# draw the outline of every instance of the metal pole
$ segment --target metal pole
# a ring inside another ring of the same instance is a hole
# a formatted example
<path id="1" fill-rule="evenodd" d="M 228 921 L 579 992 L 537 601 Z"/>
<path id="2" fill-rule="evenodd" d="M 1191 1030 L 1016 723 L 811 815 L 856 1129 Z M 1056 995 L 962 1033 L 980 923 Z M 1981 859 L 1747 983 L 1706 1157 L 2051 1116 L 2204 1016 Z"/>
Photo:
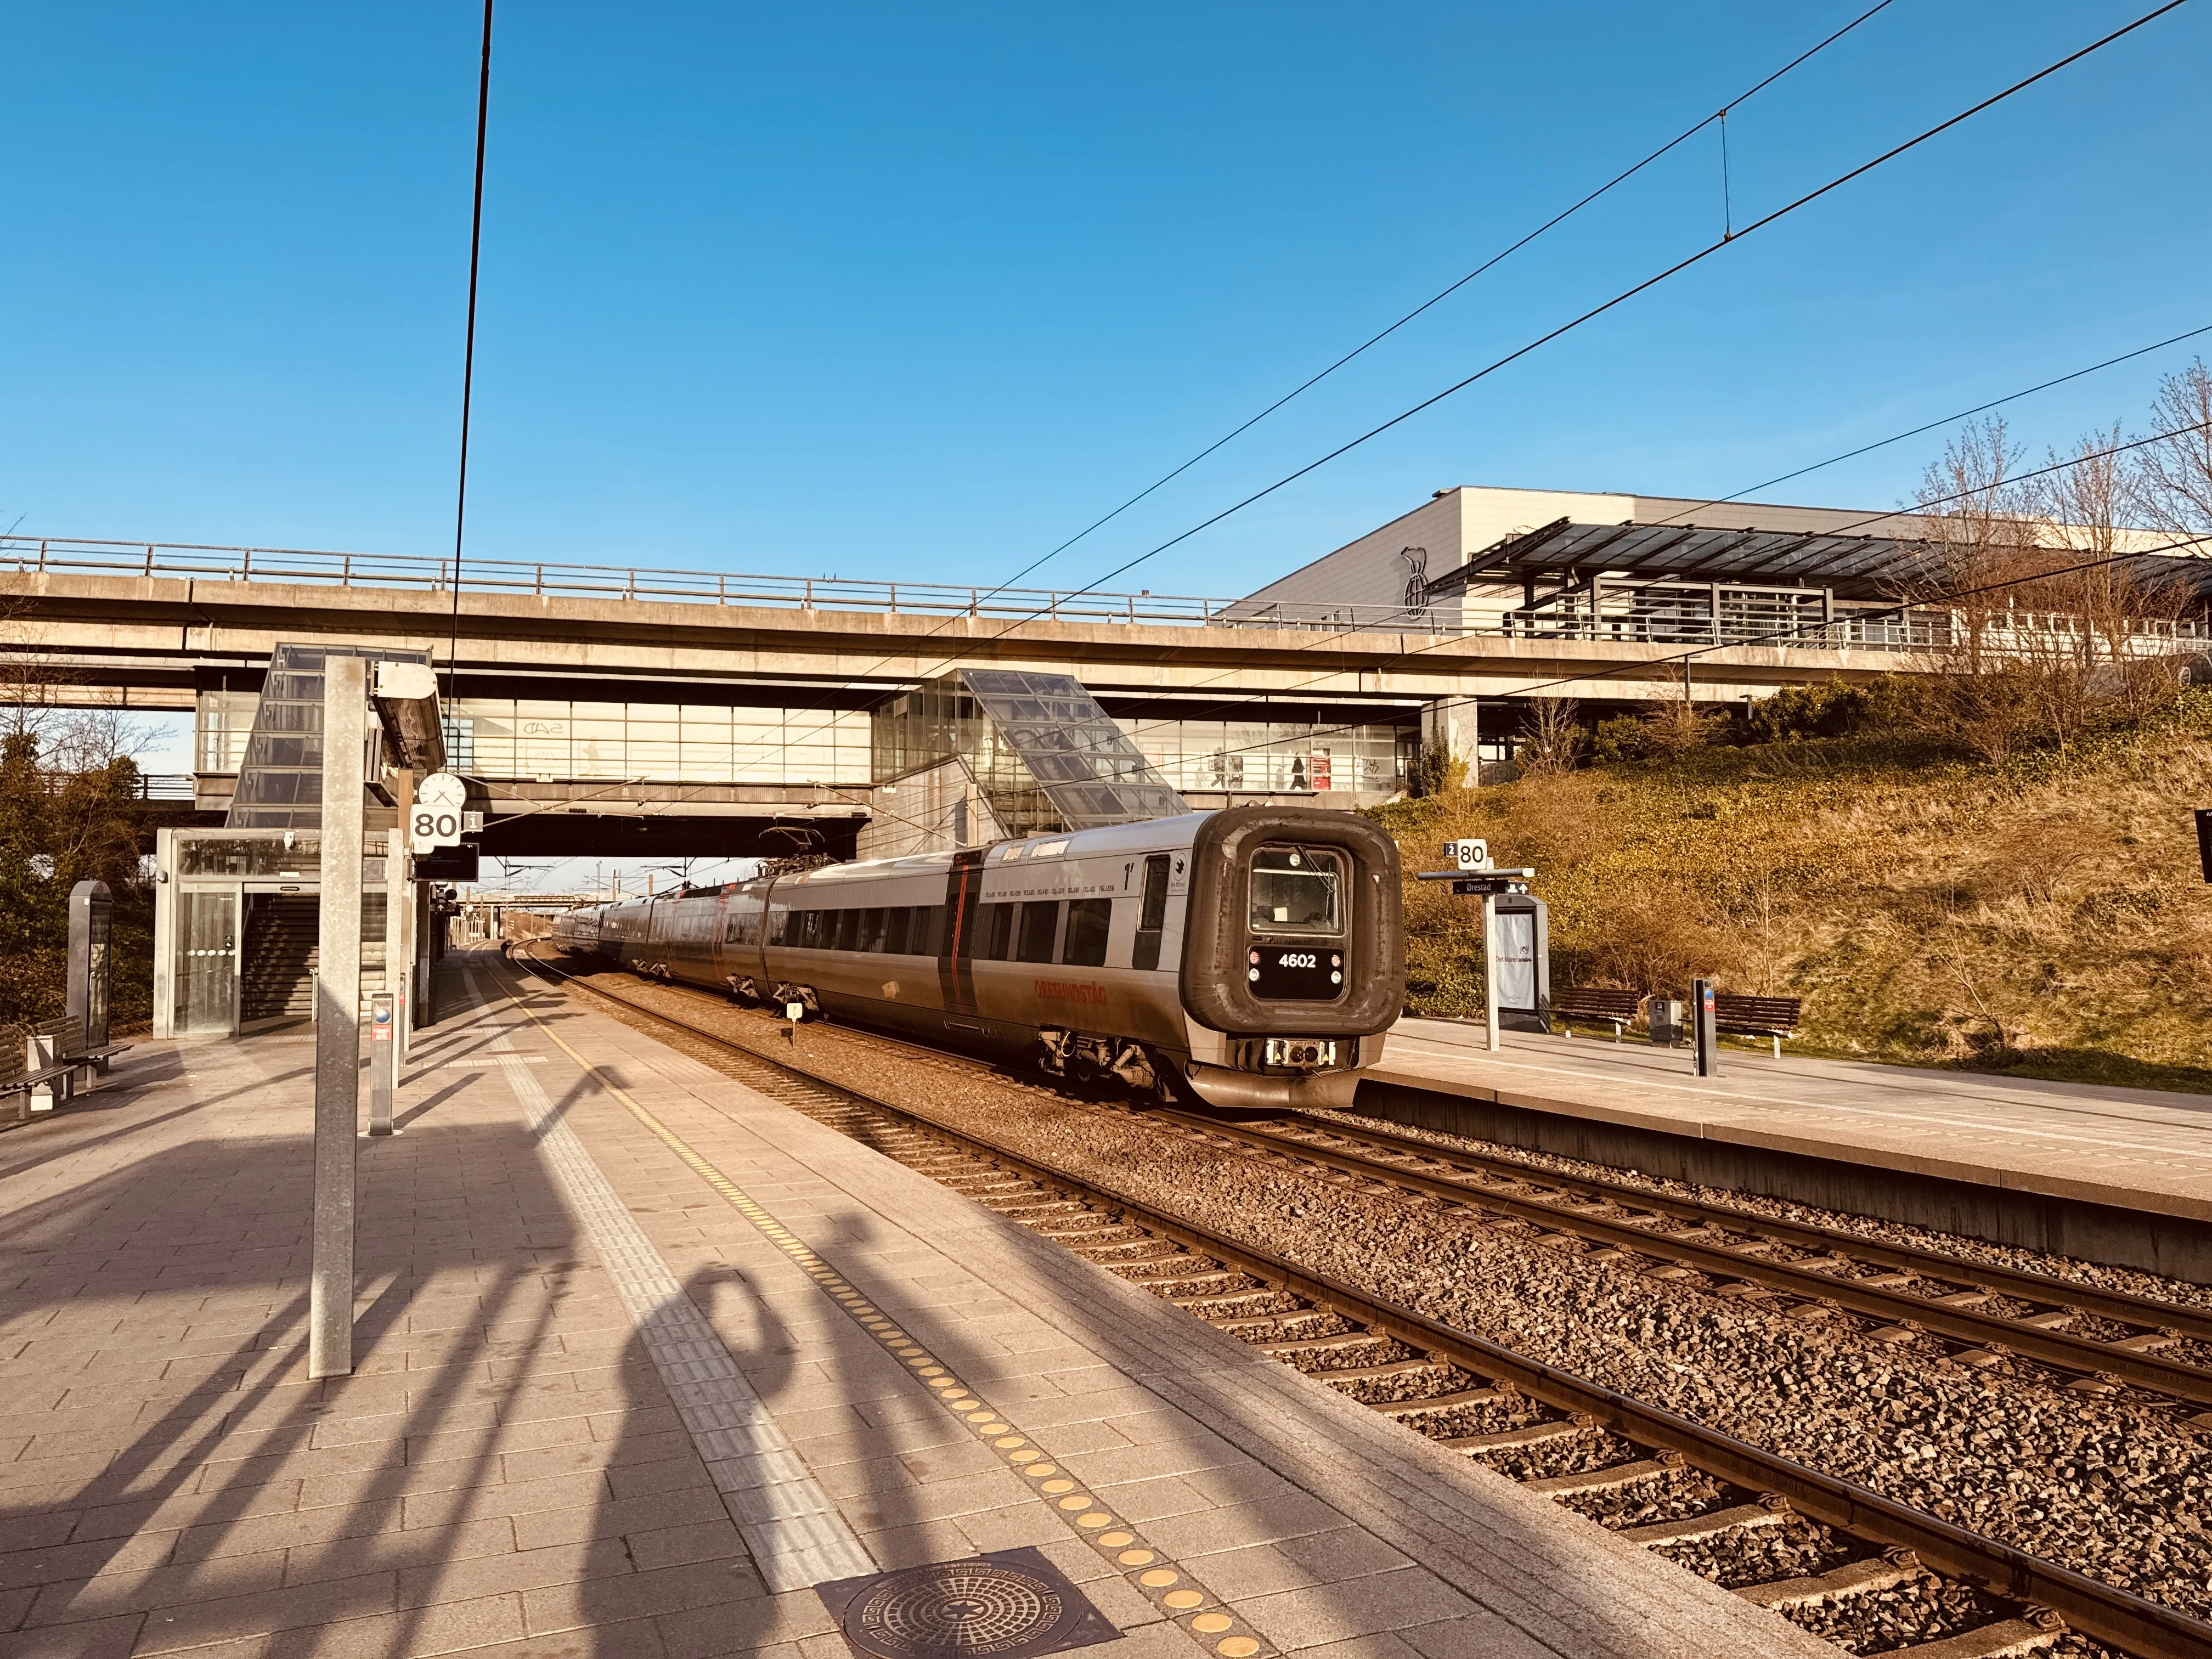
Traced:
<path id="1" fill-rule="evenodd" d="M 360 1000 L 363 781 L 368 725 L 367 663 L 363 658 L 331 653 L 325 661 L 319 940 L 315 993 L 316 1042 L 313 1200 L 308 1376 L 314 1378 L 351 1374 L 356 1178 L 359 1105 Z"/>
<path id="2" fill-rule="evenodd" d="M 1497 967 L 1498 948 L 1496 895 L 1486 894 L 1482 896 L 1482 927 L 1486 1007 L 1486 1047 L 1492 1053 L 1503 1048 Z"/>
<path id="3" fill-rule="evenodd" d="M 414 912 L 410 819 L 412 812 L 415 777 L 411 768 L 400 768 L 393 776 L 397 822 L 387 843 L 386 866 L 386 989 L 395 998 L 392 1036 L 395 1068 L 407 1060 L 412 1023 L 411 976 L 413 969 Z"/>
<path id="4" fill-rule="evenodd" d="M 1718 1075 L 1716 991 L 1712 981 L 1697 978 L 1692 984 L 1692 1014 L 1695 1074 L 1702 1078 Z"/>

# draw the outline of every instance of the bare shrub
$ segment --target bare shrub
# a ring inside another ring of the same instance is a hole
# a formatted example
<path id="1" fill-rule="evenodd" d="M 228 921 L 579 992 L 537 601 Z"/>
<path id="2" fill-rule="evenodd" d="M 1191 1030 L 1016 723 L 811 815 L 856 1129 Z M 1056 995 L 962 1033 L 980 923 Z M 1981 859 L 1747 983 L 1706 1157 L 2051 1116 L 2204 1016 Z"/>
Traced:
<path id="1" fill-rule="evenodd" d="M 1643 716 L 1646 754 L 1655 759 L 1675 759 L 1711 744 L 1729 717 L 1724 711 L 1701 709 L 1688 701 L 1669 701 L 1657 704 Z"/>
<path id="2" fill-rule="evenodd" d="M 2113 851 L 2108 838 L 2071 819 L 2047 817 L 2008 826 L 1987 843 L 1988 858 L 1977 881 L 1977 890 L 1986 897 L 2023 897 L 2032 903 L 2051 903 L 2058 884 L 2068 873 Z"/>
<path id="3" fill-rule="evenodd" d="M 1609 895 L 1603 905 L 1584 918 L 1573 945 L 1579 968 L 1593 982 L 1626 988 L 1649 995 L 1680 996 L 1694 977 L 1721 975 L 1736 965 L 1737 952 L 1726 933 L 1714 925 L 1706 899 L 1687 885 L 1647 882 Z"/>
<path id="4" fill-rule="evenodd" d="M 1524 865 L 1542 871 L 1569 869 L 1595 855 L 1611 843 L 1613 833 L 1601 805 L 1598 781 L 1588 774 L 1556 772 L 1529 775 L 1510 787 L 1502 804 L 1502 821 L 1493 838 L 1493 853 L 1501 865 Z"/>
<path id="5" fill-rule="evenodd" d="M 1528 720 L 1516 747 L 1515 757 L 1525 778 L 1547 775 L 1572 771 L 1589 744 L 1589 733 L 1581 722 L 1579 701 L 1571 698 L 1534 698 L 1528 704 Z"/>

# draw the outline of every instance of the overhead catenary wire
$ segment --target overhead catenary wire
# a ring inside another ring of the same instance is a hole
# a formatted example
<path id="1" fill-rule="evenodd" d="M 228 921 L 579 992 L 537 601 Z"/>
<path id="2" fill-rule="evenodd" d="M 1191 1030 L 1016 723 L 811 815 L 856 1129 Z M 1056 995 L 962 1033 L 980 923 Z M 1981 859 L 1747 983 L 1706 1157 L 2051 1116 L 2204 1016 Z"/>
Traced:
<path id="1" fill-rule="evenodd" d="M 1643 171 L 1721 118 L 1725 110 L 1694 123 L 1489 258 L 1085 527 L 978 597 L 985 599 L 1011 590 L 1017 582 L 1145 499 L 1375 346 Z M 1887 9 L 1894 0 L 1881 0 L 1736 95 L 1727 108 L 1742 105 Z M 947 618 L 927 632 L 925 641 L 940 635 L 952 619 Z M 872 672 L 895 659 L 885 656 L 866 672 Z M 1038 611 L 1017 619 L 1017 624 L 1043 613 Z"/>
<path id="2" fill-rule="evenodd" d="M 1887 9 L 1894 0 L 1881 0 L 1736 95 L 1728 106 L 1693 124 L 1492 255 L 1126 500 L 1022 568 L 990 592 L 1001 592 L 1105 526 L 1502 263 L 1638 174 L 1716 122 L 1721 124 L 1724 156 L 1727 113 L 1743 104 Z"/>
<path id="3" fill-rule="evenodd" d="M 2105 48 L 2184 4 L 2188 0 L 2165 0 L 2165 3 L 1747 224 L 1742 230 L 1712 242 L 1521 346 L 1164 542 L 1113 568 L 1073 594 L 1085 593 L 1188 540 L 1568 333 L 1820 199 L 1856 179 Z"/>
<path id="4" fill-rule="evenodd" d="M 1495 359 L 1469 374 L 1096 578 L 1084 586 L 1057 596 L 1056 600 L 1097 591 L 1102 585 L 1167 551 L 1561 337 L 1701 263 L 1723 248 L 1733 246 L 1871 172 L 2085 59 L 2185 3 L 2188 0 L 2165 0 L 2163 3 L 1758 218 L 1731 236 L 1711 243 Z M 1016 617 L 980 643 L 989 644 L 1048 613 L 1048 605 Z M 936 670 L 950 666 L 956 659 L 940 659 Z"/>
<path id="5" fill-rule="evenodd" d="M 477 323 L 494 0 L 484 0 L 482 25 L 478 96 L 459 441 L 447 695 L 449 703 L 458 695 L 458 642 L 471 415 L 474 346 Z"/>

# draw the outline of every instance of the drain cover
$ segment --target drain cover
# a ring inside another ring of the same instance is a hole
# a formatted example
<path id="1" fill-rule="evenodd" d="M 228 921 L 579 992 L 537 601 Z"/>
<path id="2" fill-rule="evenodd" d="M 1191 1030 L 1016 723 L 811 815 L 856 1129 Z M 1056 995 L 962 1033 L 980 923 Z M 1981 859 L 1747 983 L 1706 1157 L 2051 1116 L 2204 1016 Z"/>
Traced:
<path id="1" fill-rule="evenodd" d="M 1038 1550 L 1024 1548 L 817 1585 L 817 1590 L 855 1652 L 872 1659 L 967 1659 L 968 1656 L 992 1656 L 995 1659 L 1025 1659 L 1113 1640 L 1120 1634 Z"/>

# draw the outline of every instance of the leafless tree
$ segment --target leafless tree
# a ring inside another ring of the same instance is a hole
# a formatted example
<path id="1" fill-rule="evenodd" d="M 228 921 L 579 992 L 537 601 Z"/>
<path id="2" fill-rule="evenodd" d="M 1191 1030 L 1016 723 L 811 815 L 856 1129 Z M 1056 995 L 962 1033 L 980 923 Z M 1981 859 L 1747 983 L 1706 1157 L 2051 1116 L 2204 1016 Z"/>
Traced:
<path id="1" fill-rule="evenodd" d="M 2164 377 L 2152 407 L 2152 430 L 2167 434 L 2136 453 L 2140 458 L 2135 478 L 2136 497 L 2148 526 L 2175 537 L 2192 537 L 2212 532 L 2212 373 L 2200 357 L 2182 371 Z"/>
<path id="2" fill-rule="evenodd" d="M 1922 571 L 1901 595 L 1948 617 L 1946 635 L 1928 652 L 1918 698 L 1908 712 L 1923 727 L 1995 759 L 2035 743 L 2068 741 L 2115 705 L 2136 714 L 2171 693 L 2177 678 L 2172 659 L 2145 643 L 2194 603 L 2191 592 L 2146 561 L 2104 562 L 2128 550 L 2142 491 L 2116 449 L 2119 428 L 2090 433 L 2029 480 L 2019 477 L 2021 453 L 1998 417 L 1960 433 L 1924 476 L 1919 494 L 1925 557 Z"/>
<path id="3" fill-rule="evenodd" d="M 1905 597 L 1942 606 L 1953 617 L 1954 647 L 1961 653 L 1966 672 L 1979 673 L 1993 631 L 2010 622 L 2014 598 L 2002 585 L 2035 573 L 2038 518 L 2033 491 L 2016 480 L 2022 455 L 2002 416 L 1990 416 L 1978 426 L 1968 426 L 1948 443 L 1941 459 L 1926 468 L 1918 493 L 1925 559 L 1922 575 L 1909 586 Z"/>

